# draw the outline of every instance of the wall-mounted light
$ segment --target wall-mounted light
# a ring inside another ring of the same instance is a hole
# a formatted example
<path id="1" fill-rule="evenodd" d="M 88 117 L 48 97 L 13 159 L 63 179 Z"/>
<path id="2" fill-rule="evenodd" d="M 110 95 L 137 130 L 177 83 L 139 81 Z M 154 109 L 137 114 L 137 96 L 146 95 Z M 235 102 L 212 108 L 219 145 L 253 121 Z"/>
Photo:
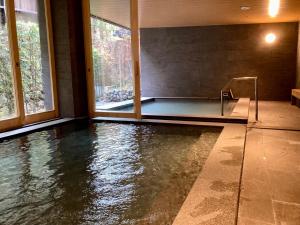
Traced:
<path id="1" fill-rule="evenodd" d="M 265 41 L 269 44 L 271 44 L 275 42 L 276 40 L 276 35 L 274 33 L 270 33 L 265 36 Z"/>
<path id="2" fill-rule="evenodd" d="M 278 15 L 280 6 L 280 0 L 269 0 L 269 16 L 272 17 L 276 17 Z"/>
<path id="3" fill-rule="evenodd" d="M 240 6 L 240 9 L 243 11 L 248 11 L 252 8 L 249 6 Z"/>

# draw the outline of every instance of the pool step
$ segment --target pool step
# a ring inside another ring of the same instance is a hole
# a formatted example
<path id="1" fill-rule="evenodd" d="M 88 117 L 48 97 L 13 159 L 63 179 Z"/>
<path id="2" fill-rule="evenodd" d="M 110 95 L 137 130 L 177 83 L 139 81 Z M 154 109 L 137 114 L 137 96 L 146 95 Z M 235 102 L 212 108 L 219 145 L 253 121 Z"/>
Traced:
<path id="1" fill-rule="evenodd" d="M 145 113 L 142 117 L 142 119 L 147 119 L 166 120 L 186 121 L 205 122 L 209 122 L 228 123 L 247 124 L 248 122 L 248 118 L 238 117 L 224 117 L 219 116 L 209 117 L 201 116 L 203 117 L 198 116 L 194 116 L 190 115 L 191 116 L 183 115 L 151 115 L 149 114 L 145 115 Z"/>

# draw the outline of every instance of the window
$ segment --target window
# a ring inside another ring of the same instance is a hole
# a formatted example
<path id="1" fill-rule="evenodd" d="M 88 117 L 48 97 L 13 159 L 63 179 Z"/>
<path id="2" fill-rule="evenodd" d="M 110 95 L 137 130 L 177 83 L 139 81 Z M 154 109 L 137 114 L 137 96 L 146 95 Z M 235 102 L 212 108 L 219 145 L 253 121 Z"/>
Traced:
<path id="1" fill-rule="evenodd" d="M 131 49 L 131 33 L 128 28 L 115 24 L 94 16 L 91 18 L 92 40 L 93 60 L 95 92 L 96 108 L 98 110 L 112 109 L 112 110 L 121 104 L 129 101 L 133 102 L 133 83 Z"/>
<path id="2" fill-rule="evenodd" d="M 0 15 L 1 19 L 0 26 L 0 120 L 3 120 L 15 117 L 16 115 L 15 95 L 14 88 L 14 83 L 12 69 L 12 65 L 9 39 L 7 19 L 6 15 L 6 11 L 4 7 L 4 0 L 0 0 Z"/>
<path id="3" fill-rule="evenodd" d="M 88 91 L 89 116 L 136 118 L 141 118 L 140 80 L 139 53 L 138 5 L 138 0 L 92 0 L 86 1 L 82 0 L 84 27 L 87 81 Z"/>
<path id="4" fill-rule="evenodd" d="M 50 12 L 50 0 L 18 0 L 10 1 L 0 0 L 0 131 L 9 129 L 31 123 L 54 118 L 58 116 L 55 82 L 55 78 L 53 56 L 52 34 Z"/>
<path id="5" fill-rule="evenodd" d="M 19 50 L 20 62 L 22 79 L 24 106 L 26 114 L 31 114 L 49 111 L 53 109 L 51 86 L 51 79 L 49 62 L 47 32 L 47 27 L 46 23 L 44 1 L 38 0 L 31 0 L 24 4 L 23 0 L 15 0 L 17 33 Z"/>

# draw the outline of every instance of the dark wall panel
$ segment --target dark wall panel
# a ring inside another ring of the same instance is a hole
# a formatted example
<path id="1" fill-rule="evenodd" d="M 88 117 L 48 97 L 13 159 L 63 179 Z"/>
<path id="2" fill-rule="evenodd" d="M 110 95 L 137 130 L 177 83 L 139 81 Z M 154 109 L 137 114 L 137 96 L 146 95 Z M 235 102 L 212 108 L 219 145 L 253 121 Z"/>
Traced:
<path id="1" fill-rule="evenodd" d="M 300 23 L 299 21 L 298 32 L 298 51 L 297 66 L 297 74 L 296 87 L 299 88 L 300 88 Z"/>
<path id="2" fill-rule="evenodd" d="M 81 0 L 68 0 L 69 29 L 70 47 L 71 67 L 72 71 L 73 83 L 74 110 L 76 117 L 80 117 L 88 115 L 87 108 L 88 110 L 87 99 L 87 89 L 85 69 L 85 54 L 84 43 L 83 26 L 82 9 Z"/>
<path id="3" fill-rule="evenodd" d="M 81 117 L 87 115 L 87 106 L 86 85 L 85 68 L 84 51 L 83 32 L 81 0 L 52 0 L 51 2 L 54 43 L 55 57 L 57 80 L 58 86 L 59 104 L 61 117 Z"/>
<path id="4" fill-rule="evenodd" d="M 68 11 L 68 5 L 66 0 L 52 0 L 51 3 L 52 18 L 53 30 L 53 35 L 55 55 L 55 60 L 58 90 L 59 103 L 60 113 L 62 117 L 74 117 L 74 112 L 73 89 L 72 80 L 70 50 L 69 36 Z"/>
<path id="5" fill-rule="evenodd" d="M 167 97 L 218 97 L 220 90 L 232 77 L 243 76 L 259 76 L 260 99 L 285 100 L 290 99 L 290 89 L 295 85 L 296 73 L 298 23 L 278 23 L 276 24 L 259 24 L 197 27 L 177 28 L 155 28 L 141 29 L 141 52 L 142 96 Z M 248 84 L 239 83 L 234 85 L 235 92 L 240 96 L 245 96 L 250 92 L 252 87 Z M 264 37 L 269 32 L 274 32 L 277 36 L 276 42 L 270 45 L 264 41 Z"/>

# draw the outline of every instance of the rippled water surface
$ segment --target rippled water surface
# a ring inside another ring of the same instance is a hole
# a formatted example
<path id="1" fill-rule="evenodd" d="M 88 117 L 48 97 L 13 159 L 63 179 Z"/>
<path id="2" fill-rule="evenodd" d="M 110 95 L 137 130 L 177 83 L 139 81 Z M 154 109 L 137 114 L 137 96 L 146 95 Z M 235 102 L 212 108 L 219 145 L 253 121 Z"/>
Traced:
<path id="1" fill-rule="evenodd" d="M 49 130 L 35 133 L 19 138 L 0 143 L 0 224 L 72 224 L 135 225 L 150 224 L 156 225 L 171 224 L 179 210 L 192 185 L 200 171 L 221 130 L 219 128 L 166 126 L 162 125 L 139 125 L 100 123 L 91 125 L 81 124 L 72 124 Z"/>

